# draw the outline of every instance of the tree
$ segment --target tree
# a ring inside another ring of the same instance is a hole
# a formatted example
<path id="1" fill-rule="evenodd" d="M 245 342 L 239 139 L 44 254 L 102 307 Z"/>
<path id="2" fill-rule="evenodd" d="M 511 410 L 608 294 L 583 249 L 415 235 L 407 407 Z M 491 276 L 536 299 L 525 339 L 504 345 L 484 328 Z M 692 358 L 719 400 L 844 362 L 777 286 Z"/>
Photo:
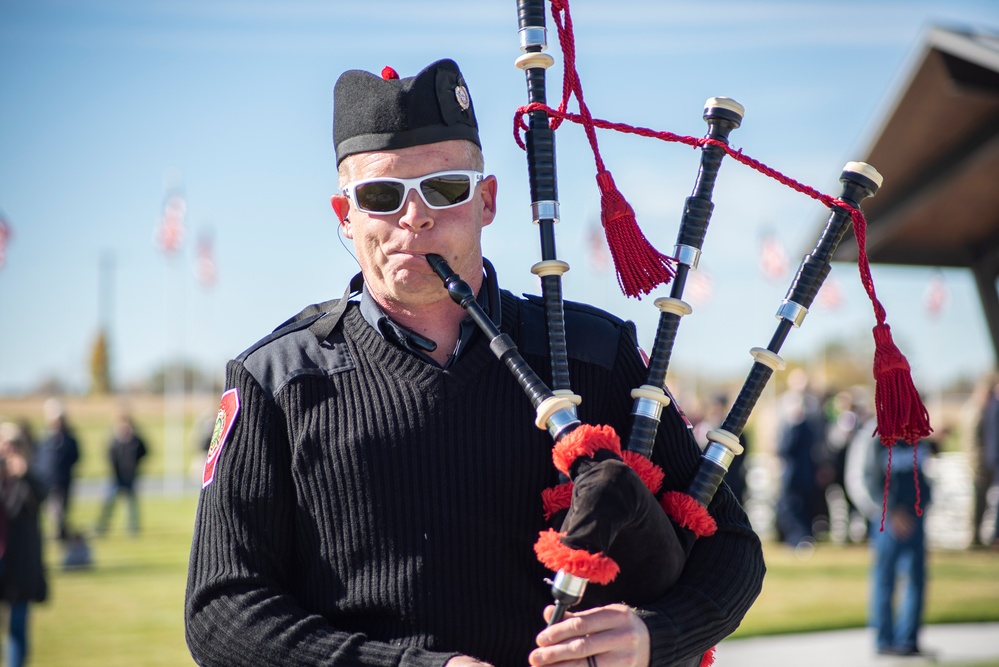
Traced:
<path id="1" fill-rule="evenodd" d="M 101 329 L 98 333 L 97 337 L 92 346 L 90 357 L 90 393 L 96 395 L 105 395 L 111 392 L 110 365 L 107 336 L 105 330 Z"/>

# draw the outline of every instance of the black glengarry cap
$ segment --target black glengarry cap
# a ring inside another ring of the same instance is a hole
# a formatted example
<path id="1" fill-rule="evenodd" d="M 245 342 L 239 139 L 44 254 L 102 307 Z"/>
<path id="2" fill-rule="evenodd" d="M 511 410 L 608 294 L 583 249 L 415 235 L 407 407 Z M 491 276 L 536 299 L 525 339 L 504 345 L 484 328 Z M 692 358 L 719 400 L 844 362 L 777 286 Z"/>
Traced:
<path id="1" fill-rule="evenodd" d="M 389 67 L 380 76 L 360 70 L 348 70 L 341 75 L 334 88 L 333 123 L 333 137 L 338 167 L 346 156 L 359 153 L 403 148 L 451 140 L 468 140 L 481 147 L 474 110 L 467 86 L 457 64 L 448 58 L 433 63 L 413 77 L 399 79 Z"/>

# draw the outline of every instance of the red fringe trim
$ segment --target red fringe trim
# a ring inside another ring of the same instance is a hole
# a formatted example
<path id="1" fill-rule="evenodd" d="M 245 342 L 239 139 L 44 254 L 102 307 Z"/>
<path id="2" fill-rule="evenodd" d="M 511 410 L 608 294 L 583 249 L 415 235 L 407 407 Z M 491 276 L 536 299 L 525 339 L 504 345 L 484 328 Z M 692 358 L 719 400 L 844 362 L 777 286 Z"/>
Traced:
<path id="1" fill-rule="evenodd" d="M 539 538 L 534 548 L 540 562 L 549 569 L 554 571 L 563 570 L 571 575 L 583 578 L 598 584 L 606 584 L 614 580 L 619 571 L 619 566 L 610 558 L 601 554 L 592 554 L 584 550 L 572 549 L 561 542 L 559 538 L 564 535 L 550 529 L 540 533 Z"/>
<path id="2" fill-rule="evenodd" d="M 573 488 L 572 482 L 567 482 L 550 488 L 544 489 L 542 495 L 544 518 L 547 522 L 558 511 L 570 508 Z"/>
<path id="3" fill-rule="evenodd" d="M 700 667 L 712 667 L 714 663 L 716 651 L 716 647 L 712 647 L 705 653 L 700 664 Z"/>
<path id="4" fill-rule="evenodd" d="M 879 324 L 873 329 L 876 345 L 873 370 L 876 383 L 877 430 L 883 441 L 894 443 L 900 439 L 914 445 L 922 438 L 932 433 L 928 413 L 912 381 L 909 364 L 892 339 L 890 325 Z"/>
<path id="5" fill-rule="evenodd" d="M 558 441 L 553 450 L 553 461 L 557 470 L 567 475 L 572 465 L 579 457 L 589 457 L 600 450 L 608 450 L 620 457 L 622 455 L 620 441 L 618 436 L 612 427 L 604 425 L 600 426 L 583 424 Z"/>
<path id="6" fill-rule="evenodd" d="M 698 537 L 707 537 L 713 535 L 717 529 L 716 523 L 707 510 L 689 495 L 675 491 L 670 491 L 665 494 L 661 500 L 661 506 L 670 518 L 679 525 L 691 531 Z"/>
<path id="7" fill-rule="evenodd" d="M 622 457 L 625 462 L 636 472 L 642 481 L 649 490 L 654 495 L 658 494 L 661 489 L 664 478 L 664 473 L 661 468 L 640 454 L 629 451 L 624 451 Z"/>

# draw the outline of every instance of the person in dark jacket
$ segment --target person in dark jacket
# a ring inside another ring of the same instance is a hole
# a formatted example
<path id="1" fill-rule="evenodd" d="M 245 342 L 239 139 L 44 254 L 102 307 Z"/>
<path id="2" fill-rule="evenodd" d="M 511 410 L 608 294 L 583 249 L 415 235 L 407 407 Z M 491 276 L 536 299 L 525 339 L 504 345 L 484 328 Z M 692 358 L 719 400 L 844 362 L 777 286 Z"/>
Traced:
<path id="1" fill-rule="evenodd" d="M 107 532 L 116 500 L 119 495 L 124 496 L 128 504 L 128 530 L 133 536 L 139 533 L 139 517 L 138 500 L 135 486 L 137 480 L 140 461 L 147 453 L 145 442 L 136 431 L 131 417 L 123 412 L 118 417 L 113 427 L 108 448 L 108 456 L 111 467 L 111 478 L 108 493 L 95 531 L 101 536 Z"/>
<path id="2" fill-rule="evenodd" d="M 43 489 L 32 468 L 30 447 L 19 427 L 13 422 L 0 423 L 0 599 L 9 609 L 7 663 L 8 667 L 20 667 L 26 663 L 29 654 L 28 631 L 29 603 L 45 601 L 47 595 L 47 585 L 44 568 L 42 539 L 39 521 L 39 510 L 43 495 Z"/>
<path id="3" fill-rule="evenodd" d="M 996 383 L 990 392 L 981 420 L 981 454 L 983 467 L 988 471 L 993 486 L 999 486 L 999 383 Z M 999 503 L 997 503 L 994 514 L 995 518 L 993 524 L 986 534 L 985 543 L 999 549 Z M 977 535 L 979 527 L 976 523 L 975 530 Z"/>
<path id="4" fill-rule="evenodd" d="M 880 655 L 919 656 L 925 654 L 919 642 L 919 634 L 922 627 L 926 585 L 926 546 L 925 511 L 932 502 L 932 484 L 924 469 L 938 451 L 936 443 L 925 438 L 914 446 L 899 439 L 890 450 L 877 438 L 872 439 L 873 421 L 858 433 L 848 452 L 847 473 L 848 490 L 859 507 L 865 510 L 871 525 L 870 544 L 872 555 L 870 577 L 868 622 L 875 632 L 875 648 Z M 895 595 L 898 585 L 904 586 L 901 595 Z"/>
<path id="5" fill-rule="evenodd" d="M 47 501 L 55 527 L 57 537 L 64 542 L 74 537 L 68 523 L 70 503 L 72 496 L 73 470 L 80 457 L 79 445 L 69 426 L 62 402 L 55 397 L 46 401 L 43 408 L 47 426 L 47 430 L 37 449 L 36 458 L 36 467 L 40 478 L 47 490 Z"/>
<path id="6" fill-rule="evenodd" d="M 776 510 L 776 522 L 782 542 L 796 549 L 800 556 L 809 556 L 814 545 L 813 522 L 815 515 L 814 499 L 817 482 L 816 453 L 820 446 L 824 429 L 819 402 L 809 386 L 808 375 L 801 369 L 794 369 L 788 375 L 788 390 L 781 398 L 782 412 L 777 445 L 777 452 L 782 463 L 781 485 Z"/>
<path id="7" fill-rule="evenodd" d="M 406 665 L 410 667 L 549 665 L 698 665 L 703 654 L 737 627 L 761 589 L 764 570 L 760 541 L 726 485 L 709 506 L 719 530 L 695 542 L 676 586 L 640 603 L 600 600 L 601 586 L 590 585 L 579 608 L 545 630 L 545 614 L 551 614 L 550 571 L 539 563 L 531 547 L 546 525 L 541 493 L 557 483 L 551 436 L 536 427 L 532 403 L 468 316 L 452 301 L 425 255 L 439 253 L 468 284 L 486 313 L 539 372 L 550 366 L 542 304 L 500 289 L 494 271 L 482 255 L 481 232 L 496 216 L 496 177 L 485 175 L 471 96 L 455 62 L 443 59 L 410 78 L 353 71 L 341 75 L 334 92 L 334 138 L 342 190 L 331 199 L 345 236 L 353 240 L 361 270 L 342 300 L 286 324 L 228 364 L 226 385 L 204 471 L 191 554 L 186 602 L 186 638 L 200 665 Z M 579 419 L 628 433 L 633 390 L 647 378 L 633 326 L 587 305 L 565 303 L 570 375 L 581 398 Z M 653 454 L 672 490 L 687 488 L 701 453 L 675 404 L 665 408 Z"/>

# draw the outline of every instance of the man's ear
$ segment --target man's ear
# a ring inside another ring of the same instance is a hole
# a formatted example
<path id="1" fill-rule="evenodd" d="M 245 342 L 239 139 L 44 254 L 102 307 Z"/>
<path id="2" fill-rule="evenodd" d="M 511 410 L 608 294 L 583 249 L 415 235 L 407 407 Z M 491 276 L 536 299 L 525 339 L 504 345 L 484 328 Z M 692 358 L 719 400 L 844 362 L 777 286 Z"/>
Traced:
<path id="1" fill-rule="evenodd" d="M 331 205 L 339 222 L 344 228 L 345 234 L 347 234 L 348 228 L 348 220 L 347 216 L 350 208 L 350 203 L 348 198 L 342 194 L 336 194 L 331 196 Z"/>
<path id="2" fill-rule="evenodd" d="M 496 211 L 497 179 L 492 175 L 486 177 L 480 185 L 483 207 L 483 227 L 489 225 L 495 217 Z"/>

